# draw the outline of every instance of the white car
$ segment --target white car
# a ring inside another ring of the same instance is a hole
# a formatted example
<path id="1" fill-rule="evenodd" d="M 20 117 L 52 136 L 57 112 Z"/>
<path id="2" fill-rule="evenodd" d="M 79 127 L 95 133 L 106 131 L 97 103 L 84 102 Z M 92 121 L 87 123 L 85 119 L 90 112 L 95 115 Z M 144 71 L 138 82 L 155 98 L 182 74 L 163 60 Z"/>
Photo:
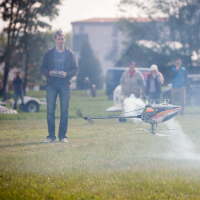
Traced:
<path id="1" fill-rule="evenodd" d="M 24 96 L 24 103 L 26 107 L 27 112 L 35 112 L 39 111 L 39 109 L 40 105 L 45 104 L 46 104 L 46 100 L 44 99 L 45 100 L 40 100 L 34 97 L 26 96 Z M 23 109 L 21 100 L 22 99 L 18 100 L 18 105 L 19 105 L 21 109 Z"/>
<path id="2" fill-rule="evenodd" d="M 47 104 L 46 99 L 39 100 L 38 98 L 28 96 L 24 96 L 24 103 L 26 107 L 26 111 L 29 112 L 35 112 L 39 111 L 40 104 L 41 105 Z M 13 107 L 14 101 L 11 99 L 4 101 L 0 101 L 0 105 L 5 106 L 5 105 L 9 105 Z M 19 106 L 22 111 L 23 109 L 22 103 L 20 98 L 17 103 Z"/>

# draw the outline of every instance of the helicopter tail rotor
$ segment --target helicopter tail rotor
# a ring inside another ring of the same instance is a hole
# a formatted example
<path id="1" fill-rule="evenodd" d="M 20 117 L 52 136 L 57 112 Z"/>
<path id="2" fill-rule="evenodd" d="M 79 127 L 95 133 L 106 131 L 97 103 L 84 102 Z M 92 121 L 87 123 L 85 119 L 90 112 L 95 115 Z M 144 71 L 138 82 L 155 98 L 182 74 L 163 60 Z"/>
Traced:
<path id="1" fill-rule="evenodd" d="M 83 117 L 82 113 L 81 112 L 79 108 L 76 112 L 76 113 L 79 117 Z"/>
<path id="2" fill-rule="evenodd" d="M 76 114 L 80 117 L 81 117 L 86 120 L 91 124 L 94 124 L 94 120 L 93 122 L 91 118 L 92 116 L 88 109 L 86 108 L 88 107 L 85 107 L 86 115 L 88 116 L 85 117 L 83 116 L 81 111 L 80 110 L 79 108 L 76 112 Z"/>

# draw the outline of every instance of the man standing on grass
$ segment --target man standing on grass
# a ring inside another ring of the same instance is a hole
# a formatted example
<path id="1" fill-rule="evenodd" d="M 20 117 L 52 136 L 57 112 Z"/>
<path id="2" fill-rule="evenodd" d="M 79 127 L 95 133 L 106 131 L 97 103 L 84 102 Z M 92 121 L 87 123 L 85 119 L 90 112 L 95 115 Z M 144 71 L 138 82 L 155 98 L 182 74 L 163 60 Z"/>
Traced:
<path id="1" fill-rule="evenodd" d="M 14 91 L 14 105 L 13 109 L 16 110 L 17 106 L 18 96 L 20 96 L 23 108 L 23 111 L 26 112 L 26 108 L 24 102 L 24 98 L 23 85 L 23 81 L 20 75 L 20 71 L 19 70 L 16 74 L 16 75 L 13 81 Z"/>
<path id="2" fill-rule="evenodd" d="M 182 66 L 182 62 L 180 58 L 177 58 L 175 61 L 175 67 L 173 67 L 171 71 L 172 85 L 172 94 L 171 92 L 172 100 L 176 101 L 171 103 L 176 104 L 178 100 L 179 102 L 180 100 L 181 108 L 180 114 L 183 115 L 185 114 L 185 106 L 186 96 L 186 92 L 185 88 L 187 83 L 187 73 L 186 69 Z"/>
<path id="3" fill-rule="evenodd" d="M 69 49 L 64 46 L 65 41 L 66 41 L 64 33 L 61 31 L 57 31 L 54 36 L 54 38 L 56 45 L 55 47 L 47 51 L 44 56 L 42 65 L 40 68 L 41 72 L 46 76 L 47 87 L 46 88 L 47 110 L 47 118 L 48 130 L 49 134 L 44 142 L 47 143 L 54 142 L 56 138 L 55 133 L 55 112 L 57 95 L 59 94 L 60 102 L 60 110 L 61 112 L 59 129 L 58 136 L 60 142 L 68 142 L 66 138 L 66 134 L 68 125 L 68 111 L 70 96 L 70 87 L 71 81 L 70 81 L 73 76 L 77 75 L 78 71 L 78 67 L 76 59 L 73 52 Z"/>

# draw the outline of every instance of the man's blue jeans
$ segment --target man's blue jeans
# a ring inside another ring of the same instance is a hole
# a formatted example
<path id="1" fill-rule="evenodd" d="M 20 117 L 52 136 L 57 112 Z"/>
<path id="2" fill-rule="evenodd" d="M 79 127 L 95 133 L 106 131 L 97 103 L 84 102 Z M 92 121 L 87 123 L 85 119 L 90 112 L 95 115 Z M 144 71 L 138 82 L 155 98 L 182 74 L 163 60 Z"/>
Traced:
<path id="1" fill-rule="evenodd" d="M 23 107 L 24 113 L 26 110 L 24 102 L 24 94 L 22 90 L 20 91 L 16 91 L 15 89 L 14 94 L 14 105 L 13 109 L 16 110 L 17 106 L 18 96 L 20 96 Z"/>
<path id="2" fill-rule="evenodd" d="M 55 118 L 56 100 L 59 93 L 60 103 L 60 110 L 61 112 L 59 130 L 58 137 L 60 140 L 64 138 L 66 138 L 66 134 L 68 125 L 68 112 L 70 96 L 70 88 L 69 88 L 62 86 L 47 86 L 47 91 L 46 95 L 47 103 L 47 120 L 49 136 L 47 136 L 47 139 L 50 138 L 53 140 L 57 139 L 56 138 L 55 133 Z"/>

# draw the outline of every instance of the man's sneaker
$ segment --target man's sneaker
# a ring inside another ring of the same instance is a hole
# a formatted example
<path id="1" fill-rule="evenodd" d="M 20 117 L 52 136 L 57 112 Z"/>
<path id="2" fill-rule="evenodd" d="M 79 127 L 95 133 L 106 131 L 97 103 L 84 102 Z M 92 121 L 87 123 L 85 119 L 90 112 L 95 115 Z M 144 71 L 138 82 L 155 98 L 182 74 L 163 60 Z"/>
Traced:
<path id="1" fill-rule="evenodd" d="M 64 138 L 59 141 L 61 142 L 66 142 L 67 143 L 68 142 L 66 138 Z"/>
<path id="2" fill-rule="evenodd" d="M 50 138 L 49 138 L 44 141 L 42 142 L 45 143 L 51 143 L 55 141 L 56 140 L 54 140 Z"/>

